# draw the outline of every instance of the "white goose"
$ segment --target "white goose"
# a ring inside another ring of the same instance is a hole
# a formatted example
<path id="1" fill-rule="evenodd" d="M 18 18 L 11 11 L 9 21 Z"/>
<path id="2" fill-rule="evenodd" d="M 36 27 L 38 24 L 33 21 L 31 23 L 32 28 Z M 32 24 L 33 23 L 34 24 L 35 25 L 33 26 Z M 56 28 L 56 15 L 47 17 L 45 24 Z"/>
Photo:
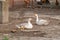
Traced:
<path id="1" fill-rule="evenodd" d="M 50 22 L 44 19 L 40 19 L 39 21 L 38 14 L 35 14 L 36 20 L 36 24 L 39 25 L 48 25 L 49 23 Z"/>
<path id="2" fill-rule="evenodd" d="M 18 25 L 15 26 L 20 29 L 21 28 L 22 29 L 26 28 L 27 29 L 32 29 L 33 27 L 32 23 L 30 21 L 33 19 L 29 18 L 27 23 L 22 23 Z"/>

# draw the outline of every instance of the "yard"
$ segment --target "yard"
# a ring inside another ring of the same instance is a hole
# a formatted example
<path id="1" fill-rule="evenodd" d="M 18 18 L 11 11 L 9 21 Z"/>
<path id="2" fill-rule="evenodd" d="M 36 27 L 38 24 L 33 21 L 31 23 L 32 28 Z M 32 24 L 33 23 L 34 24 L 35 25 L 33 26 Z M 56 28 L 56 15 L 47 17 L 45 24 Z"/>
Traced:
<path id="1" fill-rule="evenodd" d="M 25 9 L 27 8 L 17 8 L 15 11 L 15 9 L 12 11 L 10 11 L 9 16 L 9 23 L 7 24 L 0 24 L 0 40 L 1 40 L 5 37 L 3 36 L 8 36 L 6 37 L 10 39 L 8 40 L 40 40 L 38 39 L 45 40 L 59 40 L 60 38 L 60 9 L 52 9 L 46 8 L 42 9 L 44 8 L 40 9 L 42 8 L 37 8 L 33 9 L 29 8 Z M 26 29 L 21 31 L 21 30 L 16 28 L 16 25 L 24 22 L 28 22 L 27 21 L 28 18 L 32 18 L 32 20 L 33 18 L 32 23 L 34 27 L 32 29 L 28 30 Z M 39 14 L 39 18 L 42 18 L 47 20 L 51 22 L 46 26 L 42 25 L 43 26 L 39 26 L 35 24 L 35 20 L 34 13 L 35 13 Z M 13 33 L 14 32 L 10 32 L 13 30 L 17 30 L 17 31 Z"/>

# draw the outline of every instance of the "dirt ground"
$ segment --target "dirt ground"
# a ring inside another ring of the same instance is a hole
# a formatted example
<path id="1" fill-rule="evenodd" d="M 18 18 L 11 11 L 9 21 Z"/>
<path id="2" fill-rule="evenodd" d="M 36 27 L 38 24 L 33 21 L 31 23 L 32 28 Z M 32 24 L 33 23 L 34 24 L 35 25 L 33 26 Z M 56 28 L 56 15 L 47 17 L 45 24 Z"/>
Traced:
<path id="1" fill-rule="evenodd" d="M 39 8 L 33 9 L 31 9 L 27 8 L 29 9 L 23 8 L 19 8 L 21 9 L 17 9 L 13 11 L 10 11 L 9 15 L 10 13 L 9 18 L 10 22 L 7 24 L 0 24 L 0 32 L 1 34 L 0 35 L 7 34 L 8 34 L 15 37 L 16 36 L 20 36 L 33 37 L 38 37 L 51 38 L 60 38 L 60 9 L 47 9 L 49 8 L 45 9 L 37 9 Z M 30 30 L 24 29 L 26 30 L 22 31 L 19 29 L 16 28 L 16 24 L 21 24 L 19 23 L 27 22 L 28 17 L 29 18 L 33 18 L 32 23 L 34 27 L 32 27 L 34 28 Z M 39 26 L 35 24 L 35 20 L 34 13 L 35 13 L 39 14 L 39 18 L 42 18 L 47 20 L 50 21 L 50 24 L 46 26 L 42 25 L 43 26 Z M 16 30 L 17 29 L 17 32 L 13 33 L 12 34 L 11 30 Z"/>

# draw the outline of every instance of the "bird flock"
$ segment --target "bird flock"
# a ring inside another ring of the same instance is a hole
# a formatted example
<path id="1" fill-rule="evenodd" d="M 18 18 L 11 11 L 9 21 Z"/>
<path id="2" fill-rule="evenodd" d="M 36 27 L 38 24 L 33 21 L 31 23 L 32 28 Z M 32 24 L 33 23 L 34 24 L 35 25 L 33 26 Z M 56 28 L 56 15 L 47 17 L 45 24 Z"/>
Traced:
<path id="1" fill-rule="evenodd" d="M 32 18 L 28 18 L 27 23 L 23 23 L 19 24 L 16 25 L 17 28 L 22 30 L 27 29 L 32 29 L 33 27 L 33 23 L 32 25 L 31 20 L 34 20 Z M 34 14 L 35 19 L 36 17 L 35 24 L 36 24 L 40 26 L 43 25 L 48 25 L 50 21 L 44 19 L 40 19 L 38 15 L 39 14 Z"/>

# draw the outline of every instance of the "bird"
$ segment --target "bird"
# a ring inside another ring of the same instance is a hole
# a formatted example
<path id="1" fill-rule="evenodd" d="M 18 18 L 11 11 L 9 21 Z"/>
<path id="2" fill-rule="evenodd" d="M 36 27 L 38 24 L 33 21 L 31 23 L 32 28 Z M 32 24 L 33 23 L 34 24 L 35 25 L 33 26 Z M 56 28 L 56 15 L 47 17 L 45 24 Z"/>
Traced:
<path id="1" fill-rule="evenodd" d="M 38 18 L 38 14 L 34 14 L 36 18 L 36 24 L 39 25 L 48 25 L 49 23 L 49 21 L 44 19 L 40 19 Z"/>
<path id="2" fill-rule="evenodd" d="M 26 28 L 27 29 L 32 29 L 33 27 L 32 23 L 31 22 L 32 18 L 29 18 L 27 22 L 28 23 L 23 23 L 16 25 L 17 28 L 23 30 Z"/>

